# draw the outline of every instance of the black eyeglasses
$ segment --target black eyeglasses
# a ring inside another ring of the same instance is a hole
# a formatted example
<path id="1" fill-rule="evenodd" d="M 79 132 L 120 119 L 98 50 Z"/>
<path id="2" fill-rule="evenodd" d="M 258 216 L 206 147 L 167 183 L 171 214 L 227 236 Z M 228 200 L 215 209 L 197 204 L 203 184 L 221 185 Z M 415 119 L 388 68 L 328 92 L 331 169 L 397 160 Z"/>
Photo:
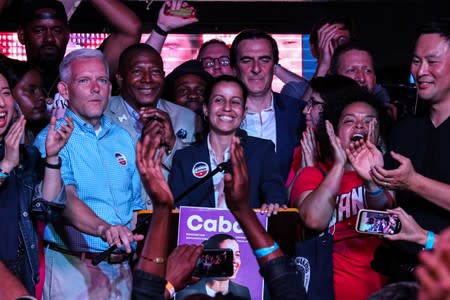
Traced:
<path id="1" fill-rule="evenodd" d="M 215 62 L 218 61 L 219 65 L 224 67 L 230 65 L 230 58 L 227 56 L 222 56 L 218 58 L 207 57 L 200 59 L 200 61 L 202 64 L 203 68 L 211 68 L 215 66 Z"/>
<path id="2" fill-rule="evenodd" d="M 306 104 L 307 107 L 311 107 L 320 106 L 318 105 L 322 106 L 326 103 L 322 102 L 320 102 L 314 99 L 309 99 Z"/>

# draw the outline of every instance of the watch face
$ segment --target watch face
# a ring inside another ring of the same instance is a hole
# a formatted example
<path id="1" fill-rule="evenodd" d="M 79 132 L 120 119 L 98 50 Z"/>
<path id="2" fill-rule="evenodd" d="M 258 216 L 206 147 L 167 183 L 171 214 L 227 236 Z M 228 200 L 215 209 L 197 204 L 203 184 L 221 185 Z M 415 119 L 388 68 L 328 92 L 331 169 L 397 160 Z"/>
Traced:
<path id="1" fill-rule="evenodd" d="M 154 259 L 154 262 L 158 264 L 163 264 L 165 262 L 164 258 L 160 257 L 158 257 Z"/>

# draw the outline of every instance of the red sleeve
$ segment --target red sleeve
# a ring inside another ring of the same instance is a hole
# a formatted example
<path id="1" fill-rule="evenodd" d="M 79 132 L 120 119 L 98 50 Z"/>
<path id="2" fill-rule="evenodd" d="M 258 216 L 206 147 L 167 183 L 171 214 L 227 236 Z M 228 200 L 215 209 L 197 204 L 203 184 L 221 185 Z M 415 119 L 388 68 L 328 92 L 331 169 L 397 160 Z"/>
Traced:
<path id="1" fill-rule="evenodd" d="M 299 146 L 294 149 L 293 158 L 290 170 L 285 184 L 286 188 L 290 185 L 296 174 L 298 169 L 300 168 L 302 155 L 301 148 L 300 146 Z"/>
<path id="2" fill-rule="evenodd" d="M 302 170 L 301 170 L 299 175 L 296 179 L 293 185 L 290 196 L 289 202 L 292 208 L 293 207 L 293 203 L 296 198 L 302 193 L 306 191 L 313 190 L 317 188 L 323 180 L 324 176 L 318 167 L 306 167 Z"/>

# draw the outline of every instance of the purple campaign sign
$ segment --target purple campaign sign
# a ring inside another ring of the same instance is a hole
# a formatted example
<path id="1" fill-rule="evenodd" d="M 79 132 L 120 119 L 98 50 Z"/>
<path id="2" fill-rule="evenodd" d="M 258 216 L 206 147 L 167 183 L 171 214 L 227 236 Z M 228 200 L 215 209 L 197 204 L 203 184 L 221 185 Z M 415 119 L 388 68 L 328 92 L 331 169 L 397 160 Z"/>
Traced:
<path id="1" fill-rule="evenodd" d="M 263 299 L 263 280 L 259 273 L 259 267 L 250 245 L 236 220 L 229 210 L 225 209 L 190 207 L 180 207 L 178 235 L 178 245 L 185 244 L 199 244 L 210 237 L 220 233 L 228 234 L 234 237 L 238 243 L 240 252 L 241 264 L 235 279 L 231 281 L 248 288 L 252 299 Z M 256 213 L 257 216 L 263 227 L 267 229 L 267 216 Z"/>

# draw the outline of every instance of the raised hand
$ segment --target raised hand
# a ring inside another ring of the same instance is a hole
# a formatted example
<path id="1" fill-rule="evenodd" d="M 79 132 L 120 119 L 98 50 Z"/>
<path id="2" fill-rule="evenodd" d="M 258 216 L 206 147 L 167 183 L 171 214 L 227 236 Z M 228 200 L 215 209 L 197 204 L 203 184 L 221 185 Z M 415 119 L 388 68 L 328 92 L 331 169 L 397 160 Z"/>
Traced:
<path id="1" fill-rule="evenodd" d="M 5 155 L 2 161 L 0 166 L 3 171 L 9 173 L 15 167 L 19 164 L 19 150 L 20 142 L 24 134 L 26 121 L 23 115 L 10 127 L 5 138 Z"/>
<path id="2" fill-rule="evenodd" d="M 187 3 L 181 0 L 166 0 L 163 5 L 160 11 L 158 16 L 157 25 L 162 29 L 168 32 L 172 30 L 186 26 L 190 24 L 198 22 L 195 9 Z M 170 13 L 170 10 L 174 10 L 176 11 L 181 9 L 186 9 L 187 13 L 189 9 L 193 12 L 189 15 L 177 15 Z"/>
<path id="3" fill-rule="evenodd" d="M 240 143 L 239 138 L 234 136 L 232 140 L 230 152 L 231 152 L 232 174 L 226 173 L 224 176 L 224 190 L 227 207 L 232 211 L 238 211 L 242 209 L 250 209 L 250 197 L 249 184 L 248 171 L 244 155 L 244 151 Z"/>
<path id="4" fill-rule="evenodd" d="M 330 64 L 332 55 L 334 51 L 334 47 L 332 41 L 335 35 L 339 28 L 340 24 L 330 24 L 326 23 L 318 31 L 318 41 L 319 59 L 323 62 Z"/>
<path id="5" fill-rule="evenodd" d="M 411 215 L 407 214 L 401 207 L 396 207 L 398 208 L 387 210 L 388 214 L 389 213 L 397 215 L 401 223 L 401 229 L 398 234 L 390 235 L 384 235 L 385 238 L 391 240 L 400 240 L 413 242 L 418 244 L 425 245 L 427 237 L 427 231 L 420 226 Z"/>
<path id="6" fill-rule="evenodd" d="M 441 231 L 432 251 L 422 251 L 419 256 L 420 264 L 416 269 L 416 276 L 420 283 L 418 298 L 420 300 L 450 300 L 450 229 L 448 228 L 442 231 Z"/>
<path id="7" fill-rule="evenodd" d="M 368 140 L 373 144 L 377 144 L 378 134 L 377 134 L 379 131 L 378 123 L 377 119 L 373 118 L 369 123 L 369 126 L 367 140 Z"/>
<path id="8" fill-rule="evenodd" d="M 193 283 L 192 273 L 196 265 L 198 259 L 201 254 L 203 249 L 203 245 L 181 245 L 174 249 L 168 258 L 166 273 L 166 279 L 173 284 L 176 291 L 183 289 L 187 285 Z"/>
<path id="9" fill-rule="evenodd" d="M 50 125 L 46 139 L 45 144 L 46 156 L 49 157 L 57 156 L 61 149 L 65 146 L 71 135 L 74 128 L 73 119 L 67 116 L 65 118 L 66 124 L 61 124 L 60 128 L 56 130 L 56 118 L 53 116 L 50 121 Z"/>
<path id="10" fill-rule="evenodd" d="M 300 143 L 301 143 L 302 149 L 302 157 L 301 168 L 302 168 L 315 165 L 317 157 L 317 145 L 315 137 L 314 131 L 311 126 L 310 128 L 309 125 L 303 133 L 303 136 Z"/>
<path id="11" fill-rule="evenodd" d="M 358 140 L 354 142 L 350 143 L 349 148 L 346 149 L 346 152 L 348 159 L 357 173 L 362 178 L 368 183 L 374 183 L 374 179 L 372 177 L 372 170 L 374 166 L 383 166 L 384 164 L 383 154 L 381 152 L 374 144 L 377 137 L 376 134 L 377 130 L 376 129 L 377 123 L 376 119 L 372 119 L 369 124 L 369 128 L 367 138 L 366 140 Z"/>
<path id="12" fill-rule="evenodd" d="M 411 189 L 411 186 L 417 173 L 414 168 L 409 158 L 406 157 L 392 151 L 391 152 L 391 156 L 401 164 L 397 169 L 391 170 L 387 170 L 379 166 L 375 166 L 372 170 L 372 175 L 373 179 L 378 185 L 383 186 L 390 189 Z"/>
<path id="13" fill-rule="evenodd" d="M 340 139 L 335 134 L 332 124 L 327 120 L 326 121 L 326 128 L 330 143 L 333 151 L 334 157 L 334 164 L 337 165 L 341 165 L 343 166 L 346 162 L 347 159 L 345 151 L 342 146 Z"/>
<path id="14" fill-rule="evenodd" d="M 136 155 L 137 165 L 141 176 L 141 180 L 144 186 L 146 191 L 151 197 L 154 206 L 162 205 L 166 205 L 171 208 L 174 204 L 174 197 L 163 175 L 161 167 L 161 163 L 164 152 L 162 151 L 157 151 L 161 142 L 161 138 L 157 135 L 154 139 L 148 135 L 144 135 L 142 140 L 138 141 L 136 151 Z"/>
<path id="15" fill-rule="evenodd" d="M 374 181 L 372 177 L 372 173 L 371 171 L 374 166 L 383 166 L 384 164 L 383 156 L 380 150 L 368 139 L 365 141 L 361 140 L 354 142 L 350 144 L 349 148 L 346 149 L 346 153 L 349 160 L 353 167 L 360 177 L 362 177 L 365 181 L 370 182 Z"/>

